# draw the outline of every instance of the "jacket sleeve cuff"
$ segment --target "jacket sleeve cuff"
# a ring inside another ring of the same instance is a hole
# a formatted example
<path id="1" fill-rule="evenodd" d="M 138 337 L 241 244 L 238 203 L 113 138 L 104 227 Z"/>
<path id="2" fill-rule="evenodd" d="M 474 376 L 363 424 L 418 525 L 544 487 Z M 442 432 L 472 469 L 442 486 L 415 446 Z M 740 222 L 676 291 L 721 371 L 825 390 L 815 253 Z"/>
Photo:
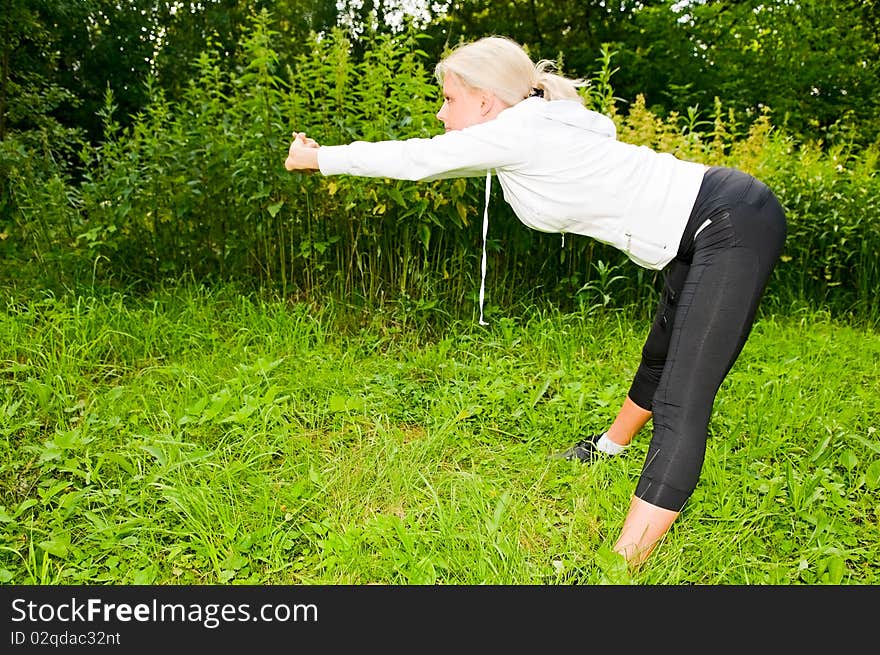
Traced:
<path id="1" fill-rule="evenodd" d="M 319 170 L 324 175 L 331 175 L 344 174 L 350 170 L 350 163 L 346 153 L 346 146 L 321 146 L 318 150 L 317 154 Z"/>

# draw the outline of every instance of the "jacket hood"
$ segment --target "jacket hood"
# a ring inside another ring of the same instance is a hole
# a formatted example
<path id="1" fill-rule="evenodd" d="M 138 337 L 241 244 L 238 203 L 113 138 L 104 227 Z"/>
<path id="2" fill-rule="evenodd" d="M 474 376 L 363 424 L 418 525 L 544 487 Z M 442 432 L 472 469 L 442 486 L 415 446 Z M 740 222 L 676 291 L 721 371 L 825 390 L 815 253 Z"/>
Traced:
<path id="1" fill-rule="evenodd" d="M 611 138 L 616 138 L 616 126 L 610 118 L 598 112 L 588 109 L 576 100 L 562 100 L 546 101 L 540 98 L 529 98 L 518 104 L 533 106 L 538 114 L 549 120 L 557 122 Z"/>

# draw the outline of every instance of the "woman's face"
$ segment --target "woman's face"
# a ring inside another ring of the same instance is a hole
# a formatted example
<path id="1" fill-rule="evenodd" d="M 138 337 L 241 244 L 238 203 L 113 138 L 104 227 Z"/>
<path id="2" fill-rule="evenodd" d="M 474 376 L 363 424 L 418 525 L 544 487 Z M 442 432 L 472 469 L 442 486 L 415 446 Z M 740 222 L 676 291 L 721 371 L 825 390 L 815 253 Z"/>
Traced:
<path id="1" fill-rule="evenodd" d="M 443 84 L 443 104 L 436 117 L 444 124 L 446 131 L 457 130 L 476 124 L 484 122 L 490 118 L 493 118 L 487 110 L 491 105 L 487 92 L 469 87 L 462 82 L 458 76 L 452 73 L 445 73 Z"/>

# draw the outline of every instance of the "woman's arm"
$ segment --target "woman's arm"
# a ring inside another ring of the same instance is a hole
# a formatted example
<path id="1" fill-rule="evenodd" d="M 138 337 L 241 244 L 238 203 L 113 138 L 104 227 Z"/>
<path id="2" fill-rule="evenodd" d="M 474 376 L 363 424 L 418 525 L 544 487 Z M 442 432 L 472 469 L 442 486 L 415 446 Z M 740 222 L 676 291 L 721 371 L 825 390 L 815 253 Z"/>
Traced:
<path id="1" fill-rule="evenodd" d="M 403 180 L 433 180 L 446 178 L 482 176 L 488 170 L 521 165 L 525 155 L 510 135 L 494 128 L 497 120 L 460 130 L 451 131 L 429 138 L 416 138 L 370 142 L 357 141 L 337 146 L 323 146 L 318 157 L 320 171 L 325 175 L 347 174 L 368 177 L 378 177 Z"/>
<path id="2" fill-rule="evenodd" d="M 529 147 L 524 146 L 518 124 L 500 117 L 492 121 L 428 138 L 417 138 L 371 142 L 357 141 L 342 145 L 321 146 L 301 133 L 295 133 L 285 165 L 288 170 L 320 170 L 325 176 L 342 174 L 407 180 L 430 180 L 455 177 L 468 177 L 484 175 L 487 170 L 519 166 L 527 159 Z"/>

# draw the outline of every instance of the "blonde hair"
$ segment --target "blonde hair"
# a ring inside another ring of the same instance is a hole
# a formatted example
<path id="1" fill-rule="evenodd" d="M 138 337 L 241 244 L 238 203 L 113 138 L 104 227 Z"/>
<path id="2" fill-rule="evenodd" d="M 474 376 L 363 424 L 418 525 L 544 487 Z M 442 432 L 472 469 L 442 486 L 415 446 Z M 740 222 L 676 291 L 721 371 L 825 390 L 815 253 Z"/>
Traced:
<path id="1" fill-rule="evenodd" d="M 567 78 L 555 73 L 555 63 L 550 60 L 542 60 L 534 63 L 521 45 L 506 37 L 490 36 L 468 43 L 459 45 L 436 65 L 435 74 L 441 85 L 445 75 L 451 73 L 458 77 L 463 83 L 473 88 L 491 91 L 503 102 L 512 106 L 539 90 L 547 100 L 570 99 L 584 102 L 577 89 L 588 84 L 585 80 Z"/>

